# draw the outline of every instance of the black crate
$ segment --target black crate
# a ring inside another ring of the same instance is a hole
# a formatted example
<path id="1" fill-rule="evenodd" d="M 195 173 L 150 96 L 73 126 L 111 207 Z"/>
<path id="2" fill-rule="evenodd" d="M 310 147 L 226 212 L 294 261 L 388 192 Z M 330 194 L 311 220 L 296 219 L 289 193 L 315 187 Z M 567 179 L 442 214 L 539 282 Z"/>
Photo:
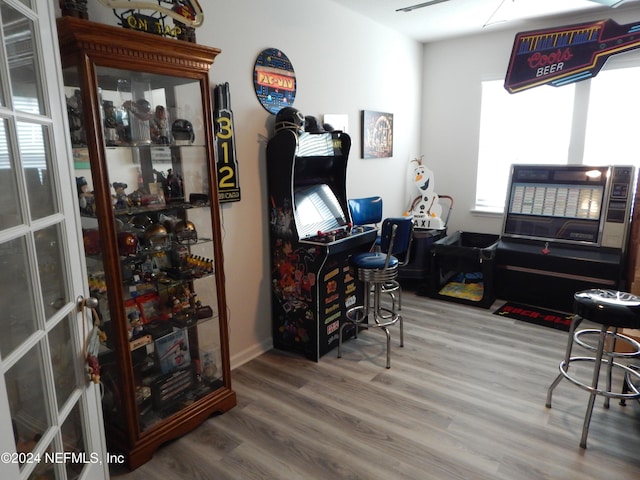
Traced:
<path id="1" fill-rule="evenodd" d="M 406 264 L 400 267 L 398 273 L 399 280 L 413 280 L 428 281 L 430 273 L 432 250 L 433 244 L 446 236 L 445 230 L 434 230 L 414 229 L 409 260 Z"/>
<path id="2" fill-rule="evenodd" d="M 500 235 L 466 232 L 460 231 L 435 242 L 432 247 L 431 288 L 431 296 L 435 298 L 489 308 L 495 299 L 494 285 L 495 254 Z"/>

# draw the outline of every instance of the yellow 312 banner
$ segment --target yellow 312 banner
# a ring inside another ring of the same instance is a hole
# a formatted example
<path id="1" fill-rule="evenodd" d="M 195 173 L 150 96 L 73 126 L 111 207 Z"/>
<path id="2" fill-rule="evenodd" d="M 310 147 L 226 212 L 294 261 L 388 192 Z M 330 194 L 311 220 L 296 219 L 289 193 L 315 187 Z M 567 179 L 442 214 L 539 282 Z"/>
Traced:
<path id="1" fill-rule="evenodd" d="M 234 135 L 233 115 L 230 104 L 230 98 L 229 83 L 227 83 L 217 85 L 214 90 L 214 122 L 216 149 L 216 158 L 219 198 L 220 203 L 240 201 L 241 200 Z"/>

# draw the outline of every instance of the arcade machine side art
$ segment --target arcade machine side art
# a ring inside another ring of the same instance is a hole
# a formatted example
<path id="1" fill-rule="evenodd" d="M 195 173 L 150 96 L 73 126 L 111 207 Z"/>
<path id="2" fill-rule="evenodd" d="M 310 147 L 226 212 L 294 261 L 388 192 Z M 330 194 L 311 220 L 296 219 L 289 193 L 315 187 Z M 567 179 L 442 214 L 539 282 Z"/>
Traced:
<path id="1" fill-rule="evenodd" d="M 348 308 L 364 300 L 363 286 L 350 275 L 347 259 L 351 254 L 370 250 L 376 238 L 376 230 L 370 227 L 352 228 L 347 205 L 346 184 L 346 167 L 351 144 L 350 137 L 342 132 L 326 132 L 312 133 L 303 131 L 304 117 L 293 107 L 284 107 L 276 117 L 276 132 L 267 145 L 267 178 L 269 199 L 272 306 L 272 330 L 274 346 L 279 349 L 300 353 L 315 361 L 337 345 L 340 322 Z"/>

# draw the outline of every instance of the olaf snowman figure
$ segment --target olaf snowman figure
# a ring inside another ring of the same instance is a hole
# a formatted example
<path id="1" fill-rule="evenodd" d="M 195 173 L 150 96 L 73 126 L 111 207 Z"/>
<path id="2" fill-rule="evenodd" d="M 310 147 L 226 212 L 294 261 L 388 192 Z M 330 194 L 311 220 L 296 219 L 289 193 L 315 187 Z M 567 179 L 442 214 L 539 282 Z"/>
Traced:
<path id="1" fill-rule="evenodd" d="M 419 193 L 412 203 L 410 213 L 413 217 L 414 228 L 421 229 L 428 229 L 443 230 L 445 226 L 444 222 L 441 218 L 442 212 L 442 208 L 439 201 L 439 198 L 434 189 L 434 179 L 433 172 L 424 165 L 421 159 L 415 159 L 411 161 L 416 163 L 413 173 L 413 181 Z"/>

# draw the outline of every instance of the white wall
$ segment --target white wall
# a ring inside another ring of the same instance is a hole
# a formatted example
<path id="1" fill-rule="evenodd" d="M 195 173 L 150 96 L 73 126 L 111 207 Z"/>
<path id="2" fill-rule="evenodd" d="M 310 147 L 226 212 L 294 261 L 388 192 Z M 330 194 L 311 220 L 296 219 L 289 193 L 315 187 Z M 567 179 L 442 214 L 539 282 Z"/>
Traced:
<path id="1" fill-rule="evenodd" d="M 613 9 L 595 14 L 560 17 L 550 20 L 517 24 L 506 30 L 488 31 L 484 34 L 426 44 L 424 51 L 423 93 L 421 135 L 424 160 L 434 173 L 437 193 L 454 195 L 456 203 L 449 225 L 449 232 L 459 230 L 499 234 L 502 227 L 502 215 L 490 215 L 472 212 L 475 201 L 475 195 L 480 119 L 481 95 L 481 82 L 485 80 L 504 80 L 515 35 L 519 32 L 543 28 L 587 22 L 611 18 L 621 24 L 640 22 L 640 6 Z M 556 87 L 542 86 L 536 88 L 549 89 Z M 626 55 L 638 55 L 635 51 Z"/>
<path id="2" fill-rule="evenodd" d="M 230 322 L 232 368 L 271 347 L 267 200 L 265 162 L 265 144 L 271 134 L 273 117 L 258 103 L 253 88 L 253 69 L 256 57 L 265 48 L 279 48 L 290 58 L 296 73 L 298 89 L 294 106 L 306 115 L 320 116 L 326 113 L 347 114 L 353 143 L 348 168 L 348 196 L 353 197 L 381 194 L 384 198 L 386 216 L 403 214 L 412 193 L 407 193 L 406 178 L 409 159 L 420 155 L 420 117 L 422 81 L 422 45 L 329 1 L 315 2 L 292 0 L 241 0 L 232 2 L 201 2 L 205 15 L 205 23 L 196 32 L 198 43 L 223 49 L 210 74 L 212 85 L 229 81 L 231 90 L 242 201 L 222 206 L 225 267 Z M 361 160 L 360 113 L 364 109 L 394 113 L 394 157 L 386 159 Z M 92 21 L 116 25 L 117 20 L 112 11 L 90 1 L 89 16 Z"/>
<path id="3" fill-rule="evenodd" d="M 329 1 L 315 2 L 292 0 L 239 0 L 234 2 L 200 2 L 205 10 L 205 24 L 197 30 L 198 43 L 219 47 L 222 51 L 211 72 L 212 85 L 228 81 L 231 87 L 242 201 L 223 206 L 225 268 L 231 327 L 232 366 L 236 366 L 271 346 L 269 273 L 265 159 L 265 145 L 271 133 L 272 117 L 259 105 L 253 90 L 252 72 L 256 57 L 265 48 L 273 47 L 283 50 L 291 60 L 297 74 L 298 90 L 294 106 L 307 115 L 334 113 L 348 114 L 353 143 L 348 172 L 348 195 L 352 197 L 379 194 L 385 198 L 385 215 L 400 215 L 414 193 L 406 180 L 409 160 L 421 155 L 435 174 L 436 192 L 453 195 L 456 202 L 449 229 L 491 233 L 500 233 L 502 217 L 473 214 L 480 108 L 480 81 L 504 78 L 515 34 L 526 30 L 610 18 L 622 24 L 640 20 L 640 7 L 618 8 L 605 17 L 594 14 L 512 25 L 509 30 L 489 31 L 485 34 L 421 45 Z M 394 113 L 394 157 L 389 159 L 360 160 L 360 111 L 364 109 Z M 91 1 L 89 14 L 92 21 L 115 24 L 117 20 L 111 11 Z"/>

